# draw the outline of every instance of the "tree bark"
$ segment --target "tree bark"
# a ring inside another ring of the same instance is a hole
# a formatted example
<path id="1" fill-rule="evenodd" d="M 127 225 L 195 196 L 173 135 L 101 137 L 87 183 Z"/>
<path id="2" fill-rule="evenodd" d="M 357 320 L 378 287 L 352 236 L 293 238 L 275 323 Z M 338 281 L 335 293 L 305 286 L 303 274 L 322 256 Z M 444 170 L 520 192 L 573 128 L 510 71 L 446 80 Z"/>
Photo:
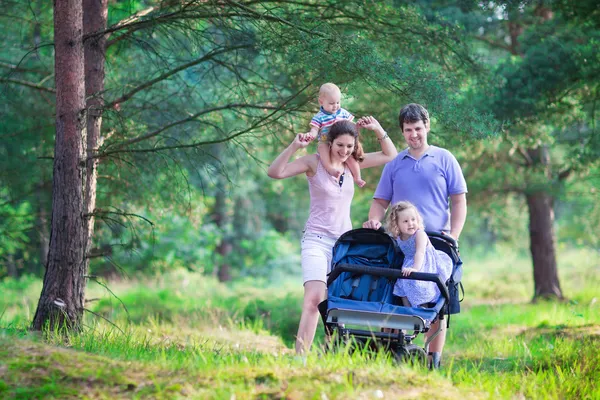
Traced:
<path id="1" fill-rule="evenodd" d="M 87 113 L 87 142 L 85 178 L 84 207 L 86 237 L 86 246 L 85 253 L 87 257 L 91 252 L 95 218 L 93 214 L 96 204 L 97 170 L 99 159 L 93 157 L 102 143 L 101 129 L 102 125 L 102 113 L 104 105 L 103 95 L 105 78 L 105 61 L 106 35 L 99 35 L 87 40 L 84 44 L 85 66 L 85 93 L 87 101 L 86 107 Z M 83 0 L 83 10 L 84 36 L 97 31 L 104 31 L 107 25 L 108 7 L 108 0 Z M 89 267 L 89 258 L 86 257 L 84 268 L 87 274 Z"/>
<path id="2" fill-rule="evenodd" d="M 553 298 L 564 299 L 560 286 L 557 269 L 555 246 L 554 221 L 553 199 L 550 194 L 542 192 L 526 194 L 530 218 L 529 230 L 530 238 L 530 247 L 533 264 L 534 292 L 534 301 L 540 298 Z"/>
<path id="3" fill-rule="evenodd" d="M 217 276 L 219 281 L 222 282 L 230 281 L 232 279 L 231 272 L 231 266 L 226 260 L 233 247 L 229 240 L 227 229 L 228 218 L 227 215 L 227 200 L 224 185 L 219 185 L 219 188 L 216 193 L 215 198 L 215 205 L 213 217 L 216 224 L 219 227 L 222 234 L 222 241 L 217 247 L 217 252 L 220 256 L 220 261 L 217 267 Z M 218 181 L 224 181 L 224 179 L 219 175 Z"/>
<path id="4" fill-rule="evenodd" d="M 6 261 L 7 274 L 9 277 L 17 279 L 19 274 L 18 275 L 17 266 L 14 260 L 14 256 L 12 254 L 8 254 Z"/>
<path id="5" fill-rule="evenodd" d="M 233 248 L 232 243 L 230 242 L 228 225 L 230 221 L 229 212 L 230 207 L 228 205 L 226 193 L 228 187 L 228 183 L 222 171 L 218 171 L 216 177 L 217 189 L 215 195 L 215 203 L 212 216 L 213 220 L 221 232 L 222 238 L 221 243 L 217 246 L 216 250 L 219 255 L 219 261 L 214 272 L 220 282 L 230 281 L 232 279 L 231 272 L 231 266 L 226 260 Z M 214 148 L 214 153 L 217 159 L 220 159 L 223 152 L 222 145 L 216 145 Z"/>
<path id="6" fill-rule="evenodd" d="M 534 286 L 534 301 L 540 298 L 554 298 L 563 299 L 558 276 L 556 259 L 554 221 L 554 200 L 552 194 L 547 191 L 538 190 L 526 193 L 529 215 L 530 250 L 532 254 Z M 529 148 L 526 152 L 532 163 L 530 168 L 540 168 L 547 181 L 551 183 L 552 175 L 549 148 L 545 145 L 541 145 L 535 148 Z"/>
<path id="7" fill-rule="evenodd" d="M 83 10 L 81 0 L 54 0 L 55 73 L 56 95 L 56 131 L 53 173 L 53 186 L 51 226 L 49 250 L 42 291 L 32 325 L 32 329 L 41 330 L 47 325 L 49 329 L 76 329 L 80 327 L 83 313 L 86 280 L 85 275 L 86 223 L 84 215 L 84 154 L 86 134 L 84 75 L 83 21 Z"/>
<path id="8" fill-rule="evenodd" d="M 48 217 L 47 203 L 45 197 L 48 195 L 45 192 L 44 183 L 42 182 L 38 184 L 37 195 L 37 217 L 36 221 L 39 243 L 40 259 L 43 269 L 35 270 L 36 274 L 43 270 L 45 271 L 49 249 L 49 240 Z"/>

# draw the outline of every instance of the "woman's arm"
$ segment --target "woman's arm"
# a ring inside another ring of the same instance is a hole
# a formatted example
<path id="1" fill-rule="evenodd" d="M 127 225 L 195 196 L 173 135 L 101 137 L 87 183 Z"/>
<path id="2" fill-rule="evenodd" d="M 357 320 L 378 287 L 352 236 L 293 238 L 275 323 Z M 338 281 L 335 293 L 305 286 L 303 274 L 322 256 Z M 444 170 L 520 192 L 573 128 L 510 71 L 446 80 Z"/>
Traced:
<path id="1" fill-rule="evenodd" d="M 282 179 L 290 177 L 313 170 L 313 165 L 316 160 L 314 155 L 303 156 L 289 163 L 290 158 L 298 149 L 305 148 L 311 141 L 307 134 L 297 134 L 293 141 L 272 163 L 269 167 L 267 173 L 269 177 L 276 179 Z"/>
<path id="2" fill-rule="evenodd" d="M 394 159 L 398 153 L 392 141 L 376 119 L 371 116 L 366 116 L 359 119 L 357 126 L 374 131 L 381 146 L 382 151 L 378 152 L 365 153 L 363 162 L 359 163 L 361 168 L 368 168 L 382 165 Z"/>
<path id="3" fill-rule="evenodd" d="M 415 242 L 416 249 L 413 266 L 410 268 L 403 268 L 402 271 L 404 276 L 408 276 L 412 272 L 417 272 L 421 270 L 424 262 L 426 246 L 427 246 L 429 240 L 427 235 L 423 230 L 419 230 L 414 234 L 416 235 Z"/>

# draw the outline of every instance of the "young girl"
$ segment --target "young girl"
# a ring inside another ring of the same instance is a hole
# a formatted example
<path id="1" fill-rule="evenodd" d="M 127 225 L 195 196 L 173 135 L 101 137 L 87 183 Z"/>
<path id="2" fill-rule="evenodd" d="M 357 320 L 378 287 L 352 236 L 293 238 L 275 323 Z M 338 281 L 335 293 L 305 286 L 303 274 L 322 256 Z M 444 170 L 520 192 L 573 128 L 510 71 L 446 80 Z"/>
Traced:
<path id="1" fill-rule="evenodd" d="M 411 202 L 401 201 L 392 206 L 388 218 L 387 229 L 396 240 L 405 257 L 402 269 L 403 276 L 408 276 L 413 272 L 421 272 L 438 274 L 444 283 L 450 277 L 452 270 L 452 260 L 447 254 L 434 248 L 424 230 L 423 220 L 416 207 Z M 398 279 L 394 288 L 394 295 L 407 299 L 411 306 L 416 307 L 437 300 L 441 293 L 435 283 L 408 279 Z"/>

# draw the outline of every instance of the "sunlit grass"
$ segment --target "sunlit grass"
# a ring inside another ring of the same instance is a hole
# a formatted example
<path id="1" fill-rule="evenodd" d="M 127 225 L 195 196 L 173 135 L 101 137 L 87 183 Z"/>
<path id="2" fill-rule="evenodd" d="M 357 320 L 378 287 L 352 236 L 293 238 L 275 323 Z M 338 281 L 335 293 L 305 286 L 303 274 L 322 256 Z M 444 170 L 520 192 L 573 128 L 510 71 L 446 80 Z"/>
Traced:
<path id="1" fill-rule="evenodd" d="M 371 354 L 364 351 L 324 353 L 318 343 L 305 361 L 294 356 L 291 345 L 300 315 L 302 291 L 298 278 L 270 284 L 248 281 L 225 285 L 203 276 L 180 271 L 160 277 L 109 282 L 109 286 L 120 301 L 101 285 L 91 283 L 86 297 L 93 300 L 87 306 L 102 318 L 87 313 L 83 332 L 65 338 L 52 332 L 42 337 L 27 332 L 41 288 L 41 283 L 33 278 L 0 282 L 0 394 L 20 398 L 46 397 L 131 398 L 207 398 L 222 399 L 287 398 L 291 399 L 380 398 L 418 398 L 591 399 L 600 398 L 597 379 L 600 374 L 600 306 L 597 298 L 600 285 L 600 265 L 596 251 L 564 251 L 559 258 L 559 272 L 564 293 L 568 301 L 530 303 L 533 286 L 530 260 L 508 253 L 474 261 L 465 253 L 465 296 L 462 313 L 451 318 L 442 370 L 434 372 L 395 364 L 388 353 Z"/>

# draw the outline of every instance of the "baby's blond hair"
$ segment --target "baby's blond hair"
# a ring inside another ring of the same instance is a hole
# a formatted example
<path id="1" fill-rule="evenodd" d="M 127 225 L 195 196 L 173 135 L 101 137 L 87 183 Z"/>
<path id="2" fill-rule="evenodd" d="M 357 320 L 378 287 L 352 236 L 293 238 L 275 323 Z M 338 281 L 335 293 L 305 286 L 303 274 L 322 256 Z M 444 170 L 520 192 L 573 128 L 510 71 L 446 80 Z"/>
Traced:
<path id="1" fill-rule="evenodd" d="M 326 83 L 322 85 L 321 86 L 319 92 L 319 97 L 335 93 L 341 93 L 341 92 L 338 86 L 333 83 Z"/>
<path id="2" fill-rule="evenodd" d="M 408 209 L 413 209 L 416 215 L 419 229 L 424 230 L 425 228 L 424 224 L 423 219 L 415 205 L 410 202 L 406 201 L 401 201 L 394 204 L 391 209 L 387 217 L 386 222 L 386 230 L 394 237 L 400 236 L 400 229 L 398 223 L 399 214 L 404 211 Z"/>

